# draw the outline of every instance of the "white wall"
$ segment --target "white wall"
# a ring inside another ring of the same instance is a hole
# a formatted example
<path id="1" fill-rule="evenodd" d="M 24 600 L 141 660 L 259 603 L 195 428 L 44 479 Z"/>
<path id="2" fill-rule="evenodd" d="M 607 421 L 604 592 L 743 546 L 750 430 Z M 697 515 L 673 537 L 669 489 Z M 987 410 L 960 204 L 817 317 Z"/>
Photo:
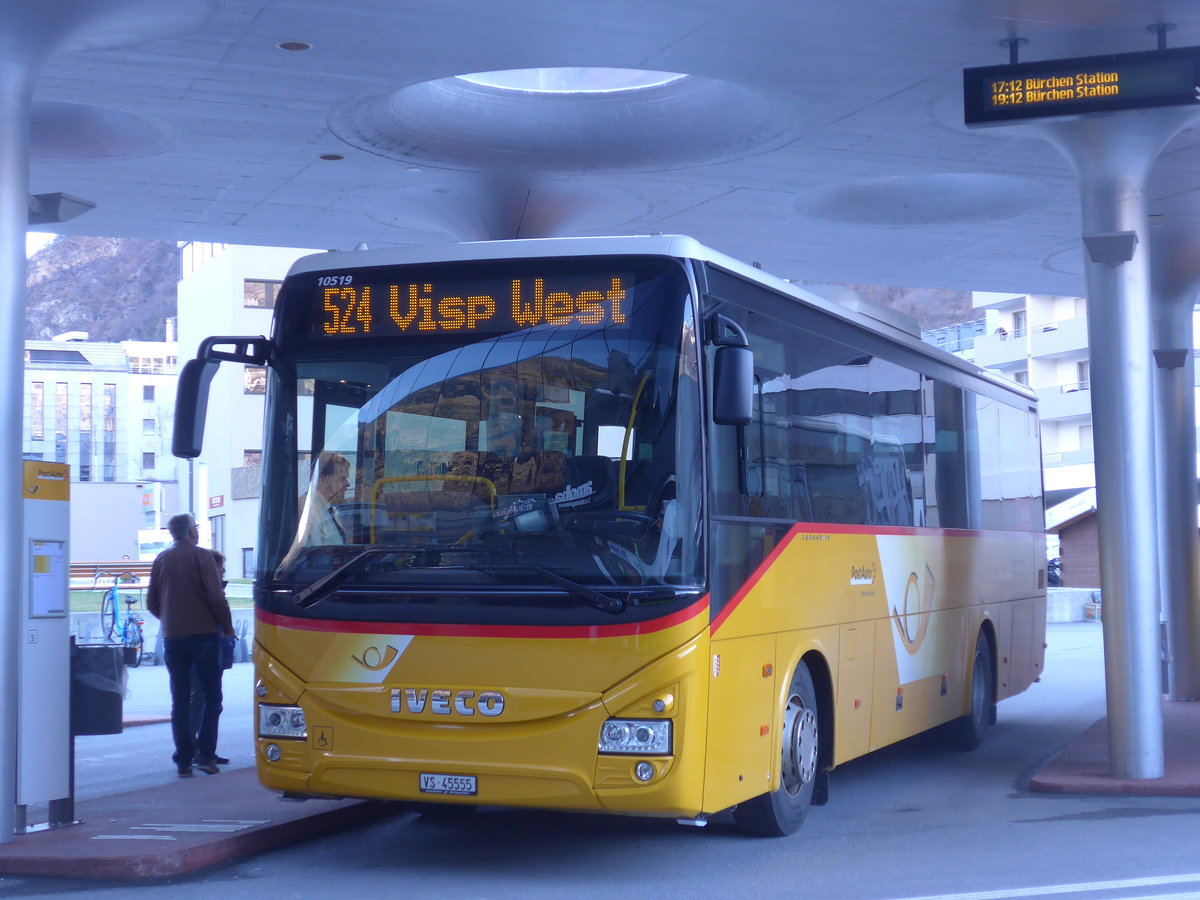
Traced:
<path id="1" fill-rule="evenodd" d="M 223 362 L 211 385 L 202 453 L 195 463 L 195 513 L 200 519 L 222 516 L 223 538 L 213 542 L 228 557 L 227 571 L 231 577 L 242 577 L 243 550 L 257 547 L 258 499 L 233 500 L 231 470 L 243 467 L 245 450 L 262 449 L 264 396 L 245 394 L 244 366 Z M 178 287 L 179 311 L 179 341 L 181 362 L 194 357 L 202 340 L 213 335 L 269 335 L 272 310 L 244 307 L 243 288 L 245 280 L 281 280 L 294 260 L 316 251 L 295 249 L 215 245 L 202 253 L 186 252 L 184 272 Z M 187 503 L 188 492 L 185 482 L 180 502 Z"/>

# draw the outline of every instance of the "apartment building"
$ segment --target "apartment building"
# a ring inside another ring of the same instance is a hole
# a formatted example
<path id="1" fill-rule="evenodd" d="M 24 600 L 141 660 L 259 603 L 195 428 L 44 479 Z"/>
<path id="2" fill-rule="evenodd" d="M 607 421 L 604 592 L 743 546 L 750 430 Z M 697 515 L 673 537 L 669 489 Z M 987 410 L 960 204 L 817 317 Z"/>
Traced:
<path id="1" fill-rule="evenodd" d="M 253 577 L 255 567 L 266 374 L 262 368 L 223 363 L 211 383 L 203 451 L 195 461 L 181 461 L 184 468 L 182 502 L 196 515 L 205 543 L 227 555 L 226 572 L 233 577 Z M 213 335 L 269 335 L 276 292 L 289 267 L 299 257 L 317 251 L 192 242 L 181 246 L 181 276 L 178 289 L 179 347 L 183 360 L 194 358 L 202 340 Z"/>
<path id="2" fill-rule="evenodd" d="M 171 448 L 178 350 L 169 321 L 164 342 L 94 342 L 84 332 L 71 332 L 50 340 L 25 341 L 22 455 L 26 459 L 68 463 L 71 473 L 71 555 L 74 560 L 117 560 L 123 557 L 138 559 L 138 530 L 160 527 L 164 510 L 177 501 L 178 472 Z"/>
<path id="3" fill-rule="evenodd" d="M 984 327 L 974 343 L 975 362 L 1029 387 L 1037 393 L 1042 432 L 1043 473 L 1048 508 L 1095 485 L 1086 299 L 1041 295 L 1019 295 L 973 292 L 973 307 L 980 312 Z"/>

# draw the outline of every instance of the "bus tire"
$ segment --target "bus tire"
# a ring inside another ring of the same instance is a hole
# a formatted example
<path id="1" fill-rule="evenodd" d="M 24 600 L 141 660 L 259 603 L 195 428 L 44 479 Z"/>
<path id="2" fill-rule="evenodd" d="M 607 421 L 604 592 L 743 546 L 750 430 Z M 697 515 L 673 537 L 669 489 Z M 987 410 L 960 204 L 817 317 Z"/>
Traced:
<path id="1" fill-rule="evenodd" d="M 781 750 L 780 786 L 777 790 L 758 796 L 735 807 L 734 818 L 739 828 L 748 834 L 775 837 L 789 835 L 801 827 L 811 804 L 818 773 L 820 736 L 817 698 L 811 675 L 806 664 L 801 661 L 792 679 L 785 709 Z"/>
<path id="2" fill-rule="evenodd" d="M 993 721 L 995 698 L 994 661 L 990 642 L 984 632 L 980 631 L 977 636 L 971 667 L 970 709 L 967 714 L 950 723 L 951 744 L 958 750 L 970 751 L 978 748 L 982 743 L 987 729 Z"/>

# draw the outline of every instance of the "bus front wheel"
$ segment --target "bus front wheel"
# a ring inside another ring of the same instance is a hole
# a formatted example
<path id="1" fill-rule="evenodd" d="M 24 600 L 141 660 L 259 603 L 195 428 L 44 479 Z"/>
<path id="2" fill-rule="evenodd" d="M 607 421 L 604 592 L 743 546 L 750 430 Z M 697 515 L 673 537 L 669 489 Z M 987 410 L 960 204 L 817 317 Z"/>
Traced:
<path id="1" fill-rule="evenodd" d="M 785 710 L 781 752 L 780 788 L 740 804 L 734 810 L 735 823 L 746 833 L 763 836 L 786 836 L 800 828 L 812 803 L 819 762 L 819 721 L 816 694 L 811 675 L 803 661 L 798 666 L 792 680 Z"/>

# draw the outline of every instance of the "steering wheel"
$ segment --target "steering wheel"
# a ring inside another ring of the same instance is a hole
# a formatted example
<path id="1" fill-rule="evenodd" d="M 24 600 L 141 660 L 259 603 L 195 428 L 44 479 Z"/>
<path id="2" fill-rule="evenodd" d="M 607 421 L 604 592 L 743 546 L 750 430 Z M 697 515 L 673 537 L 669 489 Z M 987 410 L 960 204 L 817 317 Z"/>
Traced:
<path id="1" fill-rule="evenodd" d="M 637 540 L 654 524 L 656 518 L 641 512 L 614 510 L 586 510 L 570 514 L 565 520 L 566 527 L 596 534 L 627 538 Z"/>

